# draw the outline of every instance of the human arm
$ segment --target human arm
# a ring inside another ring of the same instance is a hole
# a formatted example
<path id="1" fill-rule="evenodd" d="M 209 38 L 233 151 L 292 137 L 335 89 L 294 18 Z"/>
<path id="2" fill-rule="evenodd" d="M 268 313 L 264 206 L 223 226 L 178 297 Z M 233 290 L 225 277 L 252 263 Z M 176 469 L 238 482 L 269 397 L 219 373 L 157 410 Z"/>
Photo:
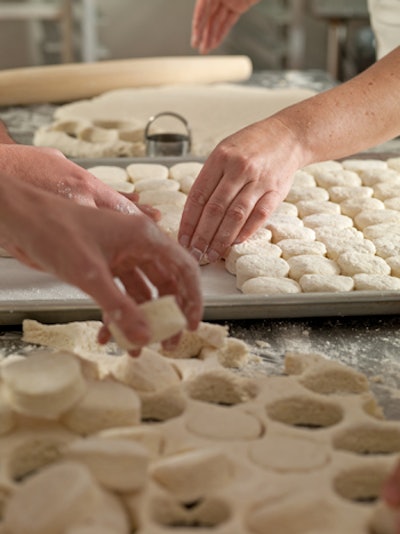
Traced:
<path id="1" fill-rule="evenodd" d="M 191 43 L 193 48 L 199 49 L 200 53 L 205 54 L 219 46 L 230 30 L 244 13 L 261 0 L 197 0 L 195 6 L 192 19 L 192 30 Z"/>
<path id="2" fill-rule="evenodd" d="M 216 261 L 234 243 L 243 241 L 262 225 L 286 196 L 291 186 L 295 171 L 309 163 L 348 156 L 392 138 L 400 134 L 400 47 L 353 79 L 334 88 L 314 96 L 282 110 L 270 117 L 248 126 L 223 140 L 210 154 L 190 192 L 185 206 L 178 238 L 182 245 L 190 250 L 197 260 L 206 252 L 210 261 Z"/>
<path id="3" fill-rule="evenodd" d="M 0 179 L 0 245 L 21 261 L 29 266 L 52 274 L 62 280 L 79 288 L 93 298 L 102 309 L 105 326 L 111 322 L 116 324 L 128 340 L 142 346 L 149 341 L 148 327 L 137 305 L 150 298 L 151 292 L 144 276 L 157 288 L 160 295 L 173 294 L 186 317 L 189 329 L 195 329 L 202 316 L 202 306 L 198 267 L 188 253 L 166 235 L 145 215 L 139 211 L 128 215 L 106 209 L 83 206 L 36 188 L 17 179 L 11 180 L 1 174 Z M 127 292 L 122 292 L 113 279 L 118 277 Z M 99 335 L 102 341 L 108 340 L 106 327 Z"/>
<path id="4" fill-rule="evenodd" d="M 84 205 L 108 208 L 128 213 L 136 210 L 133 201 L 134 197 L 120 194 L 93 176 L 90 172 L 69 160 L 58 149 L 17 144 L 8 133 L 5 125 L 0 121 L 0 168 L 8 177 L 13 179 L 17 178 L 48 191 L 52 192 Z"/>

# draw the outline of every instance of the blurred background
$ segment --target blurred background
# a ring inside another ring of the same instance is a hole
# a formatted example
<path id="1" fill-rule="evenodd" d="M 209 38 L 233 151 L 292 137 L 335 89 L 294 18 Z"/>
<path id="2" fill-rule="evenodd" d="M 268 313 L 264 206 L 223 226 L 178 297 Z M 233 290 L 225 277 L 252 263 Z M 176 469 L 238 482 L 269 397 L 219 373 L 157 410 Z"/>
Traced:
<path id="1" fill-rule="evenodd" d="M 80 62 L 141 57 L 198 54 L 190 46 L 190 29 L 194 0 L 0 0 L 0 69 L 67 62 Z M 263 0 L 242 17 L 223 45 L 214 54 L 246 54 L 253 60 L 254 70 L 285 69 L 321 69 L 327 71 L 337 80 L 346 80 L 367 67 L 375 58 L 374 38 L 369 23 L 366 0 Z"/>

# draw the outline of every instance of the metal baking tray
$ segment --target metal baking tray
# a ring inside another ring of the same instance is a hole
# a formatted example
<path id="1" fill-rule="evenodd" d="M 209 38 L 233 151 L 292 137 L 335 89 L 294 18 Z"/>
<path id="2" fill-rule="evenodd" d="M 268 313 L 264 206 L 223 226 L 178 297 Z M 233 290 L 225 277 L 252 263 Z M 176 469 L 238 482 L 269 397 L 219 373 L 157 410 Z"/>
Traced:
<path id="1" fill-rule="evenodd" d="M 265 296 L 244 295 L 235 288 L 235 277 L 226 271 L 224 265 L 220 263 L 201 267 L 201 274 L 204 303 L 204 320 L 264 319 L 273 318 L 300 318 L 311 317 L 400 314 L 400 291 L 375 292 L 369 291 L 356 291 L 349 293 L 323 293 L 284 295 L 271 297 Z M 59 281 L 51 275 L 33 270 L 11 258 L 1 258 L 0 263 L 0 325 L 20 325 L 25 318 L 35 319 L 46 323 L 54 323 L 84 320 L 97 320 L 101 318 L 101 312 L 96 303 L 77 288 Z"/>

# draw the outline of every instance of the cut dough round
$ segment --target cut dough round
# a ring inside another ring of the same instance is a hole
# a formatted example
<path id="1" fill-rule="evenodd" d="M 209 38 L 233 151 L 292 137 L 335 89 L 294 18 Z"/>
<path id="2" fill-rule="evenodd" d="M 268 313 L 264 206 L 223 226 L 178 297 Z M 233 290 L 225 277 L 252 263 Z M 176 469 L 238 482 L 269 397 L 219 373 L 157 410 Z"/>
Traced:
<path id="1" fill-rule="evenodd" d="M 233 245 L 230 250 L 225 259 L 225 269 L 232 274 L 236 274 L 236 264 L 238 259 L 243 256 L 251 254 L 254 255 L 260 255 L 267 258 L 270 257 L 275 257 L 277 258 L 281 256 L 281 250 L 278 246 L 268 242 L 262 245 L 262 244 L 256 241 L 247 241 L 237 245 Z"/>
<path id="2" fill-rule="evenodd" d="M 333 202 L 329 201 L 304 200 L 297 203 L 297 207 L 299 216 L 303 218 L 316 213 L 327 213 L 340 214 L 341 210 L 339 205 Z"/>
<path id="3" fill-rule="evenodd" d="M 400 255 L 396 256 L 393 256 L 385 258 L 385 260 L 390 267 L 391 269 L 391 275 L 396 277 L 400 277 Z"/>
<path id="4" fill-rule="evenodd" d="M 114 427 L 133 426 L 139 424 L 141 417 L 141 402 L 136 392 L 131 388 L 123 384 L 117 382 L 104 380 L 102 381 L 93 381 L 89 382 L 87 391 L 83 398 L 61 417 L 61 422 L 73 432 L 82 435 L 87 435 L 95 433 L 105 429 Z"/>
<path id="5" fill-rule="evenodd" d="M 298 213 L 298 210 L 296 205 L 288 202 L 282 201 L 279 205 L 274 212 L 273 215 L 280 216 L 292 216 L 297 217 Z"/>
<path id="6" fill-rule="evenodd" d="M 316 186 L 316 182 L 312 174 L 303 170 L 297 170 L 294 175 L 293 178 L 293 187 L 311 187 Z"/>
<path id="7" fill-rule="evenodd" d="M 374 244 L 376 248 L 376 254 L 381 257 L 385 259 L 392 256 L 396 256 L 400 255 L 400 235 L 390 235 L 374 239 Z"/>
<path id="8" fill-rule="evenodd" d="M 364 197 L 362 198 L 350 198 L 340 203 L 340 207 L 342 214 L 353 218 L 358 213 L 364 210 L 370 210 L 385 209 L 385 204 L 381 200 L 374 198 Z"/>
<path id="9" fill-rule="evenodd" d="M 284 473 L 309 472 L 316 469 L 320 469 L 330 461 L 330 455 L 328 447 L 322 445 L 321 442 L 316 442 L 302 437 L 278 435 L 274 435 L 272 439 L 267 436 L 262 440 L 257 440 L 249 446 L 249 456 L 255 463 L 263 468 Z"/>
<path id="10" fill-rule="evenodd" d="M 236 263 L 236 285 L 240 290 L 246 280 L 260 276 L 286 277 L 289 271 L 289 266 L 287 262 L 281 258 L 267 257 L 260 255 L 252 254 L 254 255 L 246 255 L 239 258 Z"/>
<path id="11" fill-rule="evenodd" d="M 329 194 L 331 201 L 338 203 L 344 202 L 346 200 L 354 198 L 367 198 L 372 197 L 374 191 L 371 187 L 361 186 L 334 186 L 329 189 Z"/>
<path id="12" fill-rule="evenodd" d="M 356 187 L 362 185 L 361 177 L 355 172 L 348 170 L 342 170 L 334 171 L 322 172 L 315 174 L 315 178 L 317 185 L 323 188 L 328 189 L 335 186 L 351 186 Z"/>
<path id="13" fill-rule="evenodd" d="M 89 470 L 82 464 L 75 462 L 64 462 L 44 468 L 37 474 L 26 479 L 23 484 L 19 485 L 6 507 L 4 517 L 5 528 L 14 534 L 63 534 L 68 527 L 79 523 L 88 517 L 100 499 L 100 490 L 91 476 Z"/>
<path id="14" fill-rule="evenodd" d="M 139 180 L 134 183 L 135 191 L 139 193 L 146 191 L 154 190 L 171 191 L 179 191 L 179 183 L 173 180 L 168 179 L 168 180 L 156 178 L 145 179 Z"/>
<path id="15" fill-rule="evenodd" d="M 153 206 L 160 204 L 170 204 L 180 206 L 184 206 L 186 202 L 187 195 L 181 191 L 155 190 L 147 190 L 140 193 L 139 198 L 139 202 L 142 204 L 147 204 Z"/>
<path id="16" fill-rule="evenodd" d="M 373 241 L 377 238 L 389 235 L 400 235 L 400 225 L 393 223 L 382 223 L 378 224 L 372 225 L 363 229 L 364 237 Z"/>
<path id="17" fill-rule="evenodd" d="M 364 210 L 358 213 L 354 218 L 355 226 L 361 230 L 369 226 L 384 223 L 400 222 L 400 212 L 394 210 L 386 209 L 379 209 L 375 210 Z"/>
<path id="18" fill-rule="evenodd" d="M 396 290 L 396 291 L 400 289 L 400 279 L 389 275 L 371 274 L 360 273 L 354 275 L 355 289 L 358 290 L 384 291 L 389 290 Z"/>
<path id="19" fill-rule="evenodd" d="M 301 293 L 301 288 L 297 282 L 288 278 L 281 278 L 265 276 L 261 276 L 252 278 L 243 283 L 241 290 L 244 294 L 252 294 L 275 295 L 294 293 Z"/>
<path id="20" fill-rule="evenodd" d="M 289 258 L 288 263 L 290 268 L 289 272 L 289 276 L 293 279 L 298 281 L 304 274 L 316 274 L 330 276 L 340 274 L 340 270 L 336 262 L 323 256 L 312 254 L 307 254 L 305 255 L 300 255 Z"/>
<path id="21" fill-rule="evenodd" d="M 182 162 L 172 165 L 169 169 L 169 176 L 173 179 L 180 183 L 188 178 L 195 180 L 203 167 L 203 163 L 194 161 L 192 162 Z"/>
<path id="22" fill-rule="evenodd" d="M 100 166 L 89 167 L 87 170 L 97 178 L 109 185 L 126 181 L 128 181 L 128 174 L 126 170 L 122 167 L 115 166 L 111 165 L 98 165 Z"/>
<path id="23" fill-rule="evenodd" d="M 317 241 L 307 241 L 299 239 L 288 239 L 280 241 L 278 245 L 282 252 L 282 258 L 286 260 L 291 257 L 299 255 L 310 254 L 325 255 L 327 250 L 325 244 L 321 242 Z"/>
<path id="24" fill-rule="evenodd" d="M 323 172 L 329 172 L 342 171 L 343 168 L 340 162 L 333 160 L 327 160 L 320 162 L 310 164 L 302 168 L 302 170 L 310 174 L 315 177 L 317 175 Z"/>
<path id="25" fill-rule="evenodd" d="M 141 445 L 132 441 L 120 439 L 107 440 L 100 437 L 92 437 L 84 439 L 76 439 L 65 448 L 65 458 L 82 463 L 88 468 L 94 478 L 105 488 L 114 491 L 137 491 L 145 486 L 147 479 L 147 471 L 149 463 L 149 456 L 147 450 Z"/>
<path id="26" fill-rule="evenodd" d="M 392 157 L 394 158 L 390 158 L 387 160 L 387 164 L 390 169 L 393 169 L 399 172 L 400 172 L 400 157 Z"/>
<path id="27" fill-rule="evenodd" d="M 352 276 L 359 273 L 389 275 L 390 273 L 390 268 L 383 258 L 365 253 L 360 253 L 351 251 L 342 253 L 337 259 L 337 263 L 341 269 L 341 273 L 345 275 Z"/>
<path id="28" fill-rule="evenodd" d="M 361 171 L 360 174 L 363 184 L 367 186 L 373 186 L 381 182 L 399 182 L 400 174 L 396 170 L 388 168 L 386 169 L 374 169 L 366 169 Z"/>
<path id="29" fill-rule="evenodd" d="M 366 159 L 350 158 L 348 159 L 342 160 L 341 164 L 342 164 L 343 168 L 357 172 L 372 169 L 380 171 L 383 169 L 387 169 L 388 165 L 387 165 L 386 161 L 373 158 Z"/>
<path id="30" fill-rule="evenodd" d="M 398 196 L 399 189 L 400 185 L 400 174 L 396 182 L 392 181 L 388 182 L 379 182 L 373 186 L 374 192 L 374 197 L 375 197 L 383 201 L 389 198 Z"/>
<path id="31" fill-rule="evenodd" d="M 310 215 L 304 218 L 303 221 L 305 226 L 313 229 L 315 228 L 328 226 L 329 227 L 333 227 L 339 230 L 345 228 L 349 228 L 353 226 L 353 222 L 351 218 L 340 214 L 328 213 L 315 213 L 317 214 Z"/>
<path id="32" fill-rule="evenodd" d="M 290 224 L 270 224 L 269 227 L 272 233 L 272 237 L 271 241 L 275 244 L 285 239 L 292 239 L 315 240 L 315 233 L 313 229 L 302 226 Z"/>
<path id="33" fill-rule="evenodd" d="M 343 240 L 339 238 L 333 238 L 326 243 L 327 252 L 327 256 L 332 259 L 336 261 L 338 257 L 342 254 L 346 252 L 352 252 L 370 254 L 374 255 L 376 252 L 376 248 L 373 242 L 367 239 L 361 240 L 356 239 L 352 240 Z"/>
<path id="34" fill-rule="evenodd" d="M 328 226 L 316 227 L 315 230 L 316 239 L 317 239 L 327 245 L 332 238 L 338 238 L 344 241 L 349 240 L 354 241 L 354 239 L 363 240 L 364 236 L 362 232 L 353 227 L 341 228 L 332 227 Z"/>
<path id="35" fill-rule="evenodd" d="M 61 351 L 56 353 L 44 349 L 31 352 L 25 359 L 16 360 L 1 368 L 1 375 L 3 383 L 5 397 L 10 405 L 18 412 L 34 417 L 39 417 L 49 419 L 56 419 L 74 405 L 84 394 L 86 390 L 86 382 L 83 377 L 79 361 L 73 354 Z"/>
<path id="36" fill-rule="evenodd" d="M 166 165 L 151 163 L 132 163 L 125 168 L 131 181 L 135 182 L 140 180 L 147 179 L 167 179 L 169 174 L 168 168 Z"/>
<path id="37" fill-rule="evenodd" d="M 388 198 L 390 199 L 385 199 L 384 204 L 385 208 L 388 209 L 393 210 L 400 211 L 400 196 L 396 196 L 398 197 Z"/>
<path id="38" fill-rule="evenodd" d="M 318 201 L 324 201 L 329 200 L 329 195 L 326 189 L 316 186 L 312 187 L 292 186 L 287 195 L 285 199 L 287 203 L 288 202 L 297 203 L 301 201 L 309 200 Z"/>
<path id="39" fill-rule="evenodd" d="M 354 286 L 354 281 L 352 277 L 350 277 L 339 275 L 328 275 L 330 276 L 315 274 L 305 274 L 299 279 L 299 283 L 304 293 L 315 292 L 347 292 L 353 290 Z"/>

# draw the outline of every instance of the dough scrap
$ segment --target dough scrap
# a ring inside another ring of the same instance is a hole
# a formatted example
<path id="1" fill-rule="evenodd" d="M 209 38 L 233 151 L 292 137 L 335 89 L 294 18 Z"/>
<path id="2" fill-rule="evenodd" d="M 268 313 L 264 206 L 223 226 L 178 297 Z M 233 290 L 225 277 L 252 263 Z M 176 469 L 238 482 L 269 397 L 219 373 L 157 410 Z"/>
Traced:
<path id="1" fill-rule="evenodd" d="M 150 333 L 150 339 L 149 344 L 156 343 L 171 337 L 183 330 L 187 324 L 186 318 L 183 314 L 178 305 L 174 296 L 168 295 L 154 300 L 150 300 L 145 302 L 139 306 L 140 310 L 144 313 L 145 318 L 149 325 Z M 115 323 L 110 323 L 108 327 L 118 345 L 125 350 L 135 349 L 136 345 L 130 342 Z"/>

